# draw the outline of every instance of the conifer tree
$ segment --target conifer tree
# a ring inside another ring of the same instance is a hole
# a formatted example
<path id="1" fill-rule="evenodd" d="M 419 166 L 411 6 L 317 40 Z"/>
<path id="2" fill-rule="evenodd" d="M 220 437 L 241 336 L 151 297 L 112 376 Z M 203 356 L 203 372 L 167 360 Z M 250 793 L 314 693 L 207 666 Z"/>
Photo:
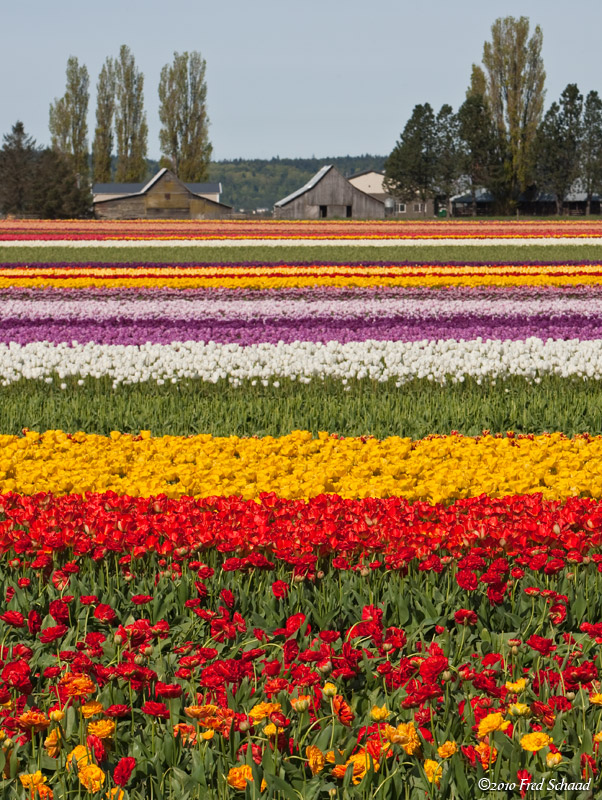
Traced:
<path id="1" fill-rule="evenodd" d="M 562 212 L 564 199 L 579 176 L 581 143 L 583 131 L 582 111 L 583 107 L 583 98 L 576 84 L 569 84 L 562 93 L 559 102 L 554 102 L 547 111 L 538 130 L 535 149 L 537 187 L 555 195 L 557 215 Z"/>
<path id="2" fill-rule="evenodd" d="M 385 179 L 384 184 L 388 192 L 402 200 L 411 201 L 418 197 L 425 202 L 430 197 L 434 189 L 436 178 L 436 119 L 430 103 L 416 105 L 397 143 L 385 163 Z"/>
<path id="3" fill-rule="evenodd" d="M 458 115 L 454 113 L 450 105 L 444 104 L 437 115 L 435 123 L 435 181 L 437 194 L 444 198 L 448 214 L 451 214 L 451 198 L 458 189 L 463 164 Z"/>
<path id="4" fill-rule="evenodd" d="M 591 214 L 591 202 L 594 192 L 602 193 L 602 100 L 597 91 L 590 91 L 585 100 L 583 112 L 583 135 L 581 145 L 581 152 L 580 167 L 582 187 L 586 194 L 586 214 Z"/>
<path id="5" fill-rule="evenodd" d="M 91 213 L 92 198 L 87 185 L 82 183 L 75 171 L 73 158 L 60 152 L 54 148 L 40 149 L 32 138 L 26 134 L 23 123 L 19 121 L 13 126 L 11 133 L 3 136 L 3 146 L 0 152 L 0 211 L 6 214 L 52 218 L 67 218 L 87 216 Z"/>
<path id="6" fill-rule="evenodd" d="M 17 121 L 9 134 L 3 135 L 3 146 L 0 152 L 0 210 L 4 213 L 18 216 L 32 213 L 31 201 L 36 159 L 39 151 L 34 139 L 26 133 L 22 121 Z"/>
<path id="7" fill-rule="evenodd" d="M 39 217 L 49 219 L 66 219 L 86 217 L 91 216 L 92 204 L 92 197 L 88 184 L 81 185 L 74 170 L 72 159 L 53 149 L 49 148 L 41 151 L 37 156 L 31 190 L 31 212 Z"/>
<path id="8" fill-rule="evenodd" d="M 497 135 L 488 104 L 483 94 L 476 89 L 468 91 L 466 99 L 458 111 L 459 133 L 461 141 L 462 163 L 461 173 L 465 176 L 467 187 L 472 196 L 472 214 L 476 215 L 477 211 L 476 198 L 478 189 L 486 188 L 494 193 L 497 183 L 496 179 L 500 161 Z"/>

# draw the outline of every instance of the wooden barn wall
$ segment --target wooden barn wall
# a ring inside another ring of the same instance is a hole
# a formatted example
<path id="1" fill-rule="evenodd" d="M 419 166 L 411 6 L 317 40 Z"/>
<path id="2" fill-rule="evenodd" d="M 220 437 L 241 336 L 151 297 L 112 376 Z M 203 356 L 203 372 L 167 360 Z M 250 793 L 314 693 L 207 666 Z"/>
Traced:
<path id="1" fill-rule="evenodd" d="M 121 198 L 94 204 L 94 212 L 96 217 L 100 219 L 133 219 L 146 218 L 144 199 L 143 195 L 134 197 Z"/>
<path id="2" fill-rule="evenodd" d="M 275 216 L 287 219 L 318 219 L 320 214 L 320 206 L 327 206 L 327 218 L 346 217 L 347 206 L 352 206 L 352 218 L 367 219 L 373 219 L 384 218 L 384 204 L 358 190 L 337 172 L 331 169 L 317 185 L 285 206 L 275 208 Z"/>
<path id="3" fill-rule="evenodd" d="M 127 198 L 120 198 L 95 204 L 95 216 L 102 219 L 217 219 L 231 216 L 230 210 L 193 194 L 171 174 L 166 173 L 144 195 Z"/>

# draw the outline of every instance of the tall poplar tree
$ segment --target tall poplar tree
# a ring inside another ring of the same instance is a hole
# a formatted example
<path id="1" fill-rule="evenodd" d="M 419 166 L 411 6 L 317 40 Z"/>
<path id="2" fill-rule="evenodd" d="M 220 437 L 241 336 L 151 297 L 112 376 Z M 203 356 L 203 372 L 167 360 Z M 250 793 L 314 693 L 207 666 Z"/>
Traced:
<path id="1" fill-rule="evenodd" d="M 87 115 L 89 99 L 89 74 L 85 65 L 80 65 L 76 56 L 70 56 L 67 63 L 66 74 L 66 91 L 62 98 L 57 99 L 50 105 L 49 124 L 51 136 L 52 147 L 67 156 L 72 162 L 73 169 L 80 178 L 88 175 L 89 167 Z"/>
<path id="2" fill-rule="evenodd" d="M 162 125 L 159 136 L 161 148 L 164 158 L 162 162 L 171 167 L 182 181 L 199 182 L 207 180 L 212 149 L 208 134 L 209 121 L 207 116 L 206 101 L 207 88 L 205 79 L 206 63 L 199 52 L 195 52 L 174 53 L 173 64 L 167 64 L 162 68 L 158 92 L 160 101 L 159 115 Z"/>
<path id="3" fill-rule="evenodd" d="M 102 67 L 97 84 L 97 99 L 95 136 L 92 151 L 93 179 L 95 183 L 107 183 L 111 181 L 113 141 L 113 126 L 115 110 L 115 99 L 116 87 L 114 58 L 108 57 Z"/>
<path id="4" fill-rule="evenodd" d="M 68 153 L 70 148 L 69 136 L 70 130 L 70 117 L 64 96 L 57 99 L 50 105 L 49 116 L 49 128 L 51 135 L 51 144 L 54 149 L 62 153 Z"/>
<path id="5" fill-rule="evenodd" d="M 127 46 L 123 44 L 115 64 L 116 98 L 115 123 L 117 146 L 117 158 L 116 181 L 121 182 L 138 182 L 145 179 L 147 172 L 147 165 L 146 161 L 148 129 L 143 97 L 144 76 L 136 67 L 134 58 Z"/>
<path id="6" fill-rule="evenodd" d="M 484 68 L 473 65 L 472 83 L 484 88 L 483 94 L 486 99 L 501 140 L 505 146 L 503 155 L 505 179 L 505 198 L 498 198 L 509 207 L 515 203 L 519 195 L 532 181 L 534 164 L 534 144 L 538 126 L 543 115 L 545 73 L 541 53 L 543 37 L 541 29 L 537 26 L 529 38 L 529 20 L 525 17 L 516 18 L 509 16 L 495 20 L 491 29 L 491 41 L 484 44 L 482 63 Z"/>

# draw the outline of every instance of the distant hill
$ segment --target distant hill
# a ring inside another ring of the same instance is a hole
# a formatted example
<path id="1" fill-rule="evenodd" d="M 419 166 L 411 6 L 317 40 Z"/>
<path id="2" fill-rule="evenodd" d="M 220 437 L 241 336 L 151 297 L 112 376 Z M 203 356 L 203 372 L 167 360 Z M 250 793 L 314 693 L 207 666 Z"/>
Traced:
<path id="1" fill-rule="evenodd" d="M 366 170 L 383 170 L 386 156 L 368 155 L 315 158 L 274 158 L 270 160 L 256 159 L 247 160 L 243 159 L 224 160 L 211 163 L 209 181 L 221 182 L 223 191 L 220 200 L 238 210 L 243 209 L 248 213 L 258 209 L 267 209 L 271 212 L 275 202 L 285 197 L 302 186 L 324 165 L 333 164 L 346 178 Z M 159 168 L 159 162 L 148 159 L 149 176 L 155 174 Z"/>

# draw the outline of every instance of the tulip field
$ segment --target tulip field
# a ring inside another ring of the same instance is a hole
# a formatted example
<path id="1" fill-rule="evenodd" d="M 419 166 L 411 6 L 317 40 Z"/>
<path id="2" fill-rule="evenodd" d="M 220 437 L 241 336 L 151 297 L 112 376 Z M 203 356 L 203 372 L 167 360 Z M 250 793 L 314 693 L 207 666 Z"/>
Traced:
<path id="1" fill-rule="evenodd" d="M 0 794 L 7 800 L 369 800 L 551 798 L 602 798 L 602 223 L 590 217 L 557 221 L 294 222 L 290 221 L 129 222 L 4 220 L 0 224 Z"/>

